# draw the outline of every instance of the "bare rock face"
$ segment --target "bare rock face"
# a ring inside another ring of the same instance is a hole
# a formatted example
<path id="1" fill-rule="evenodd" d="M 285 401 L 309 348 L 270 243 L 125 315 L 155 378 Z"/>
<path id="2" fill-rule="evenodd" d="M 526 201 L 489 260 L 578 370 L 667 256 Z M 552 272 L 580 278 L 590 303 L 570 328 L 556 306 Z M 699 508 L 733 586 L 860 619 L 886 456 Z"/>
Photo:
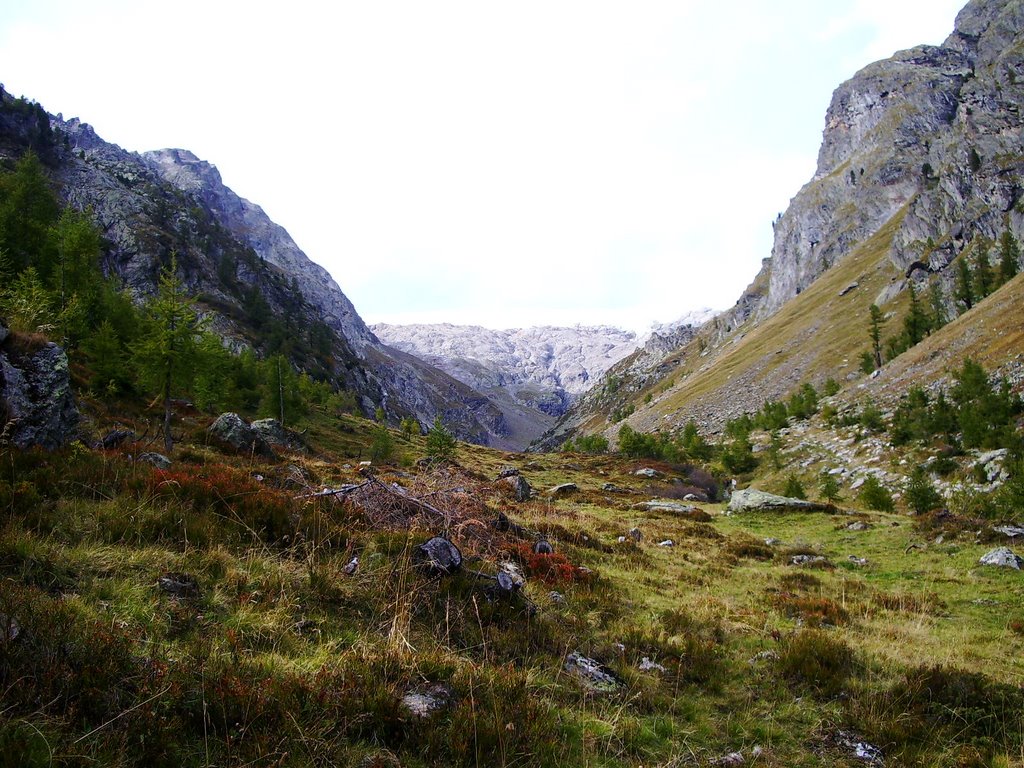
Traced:
<path id="1" fill-rule="evenodd" d="M 55 344 L 48 343 L 33 352 L 17 352 L 0 345 L 0 433 L 9 422 L 8 435 L 12 443 L 20 448 L 39 446 L 52 451 L 75 439 L 80 418 L 71 387 L 68 360 L 64 350 Z M 7 329 L 0 326 L 6 339 Z"/>
<path id="2" fill-rule="evenodd" d="M 1024 99 L 1024 81 L 1015 75 L 1024 67 L 1024 9 L 1009 0 L 972 0 L 959 14 L 953 34 L 940 46 L 918 46 L 866 67 L 836 90 L 827 113 L 816 175 L 797 195 L 775 226 L 775 243 L 766 270 L 768 289 L 756 308 L 756 316 L 768 316 L 891 221 L 897 224 L 888 257 L 903 273 L 944 273 L 950 262 L 978 236 L 996 240 L 1007 225 L 1019 239 L 1024 229 L 1024 216 L 1015 208 L 1024 187 L 1024 157 L 1019 153 L 1024 127 L 1017 105 Z"/>

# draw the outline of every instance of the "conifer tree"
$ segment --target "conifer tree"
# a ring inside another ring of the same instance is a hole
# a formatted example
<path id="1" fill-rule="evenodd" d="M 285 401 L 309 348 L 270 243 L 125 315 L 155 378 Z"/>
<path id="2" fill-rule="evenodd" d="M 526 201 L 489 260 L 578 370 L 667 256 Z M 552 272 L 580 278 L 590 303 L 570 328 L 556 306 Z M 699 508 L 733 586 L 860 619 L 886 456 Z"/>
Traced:
<path id="1" fill-rule="evenodd" d="M 428 458 L 434 461 L 449 461 L 455 458 L 456 443 L 455 438 L 445 426 L 440 415 L 436 416 L 431 429 L 426 439 L 426 450 Z"/>
<path id="2" fill-rule="evenodd" d="M 979 301 L 989 295 L 994 288 L 993 281 L 993 274 L 989 254 L 989 247 L 987 241 L 982 241 L 976 260 L 974 272 L 974 278 L 977 300 Z"/>
<path id="3" fill-rule="evenodd" d="M 942 286 L 940 281 L 936 280 L 931 283 L 929 290 L 929 301 L 931 313 L 929 319 L 929 332 L 939 329 L 948 323 L 948 318 L 945 305 L 945 298 Z"/>
<path id="4" fill-rule="evenodd" d="M 955 294 L 956 300 L 964 305 L 965 311 L 971 309 L 975 301 L 975 293 L 974 282 L 970 266 L 965 258 L 961 256 L 958 266 Z"/>
<path id="5" fill-rule="evenodd" d="M 133 348 L 134 356 L 143 384 L 162 398 L 164 407 L 164 449 L 169 455 L 173 447 L 171 431 L 171 398 L 177 391 L 187 389 L 192 382 L 195 372 L 193 365 L 198 338 L 207 323 L 198 314 L 181 281 L 176 274 L 176 259 L 172 258 L 171 264 L 161 272 L 157 294 L 144 306 L 142 332 Z"/>
<path id="6" fill-rule="evenodd" d="M 910 280 L 908 287 L 910 298 L 910 309 L 904 320 L 904 331 L 908 346 L 913 346 L 917 344 L 924 338 L 928 324 L 928 320 L 920 301 L 914 283 Z"/>
<path id="7" fill-rule="evenodd" d="M 82 350 L 92 369 L 93 375 L 89 387 L 97 394 L 107 393 L 114 394 L 125 387 L 128 379 L 126 368 L 125 353 L 121 342 L 111 321 L 104 319 L 94 332 L 85 338 L 82 345 Z"/>
<path id="8" fill-rule="evenodd" d="M 1015 277 L 1019 270 L 1020 249 L 1018 244 L 1011 231 L 1008 229 L 1003 232 L 1001 239 L 1001 252 L 999 276 L 1000 284 L 1004 283 Z"/>
<path id="9" fill-rule="evenodd" d="M 881 340 L 881 326 L 884 322 L 884 317 L 878 305 L 872 304 L 870 308 L 870 318 L 869 333 L 872 344 L 872 351 L 876 370 L 882 367 Z"/>

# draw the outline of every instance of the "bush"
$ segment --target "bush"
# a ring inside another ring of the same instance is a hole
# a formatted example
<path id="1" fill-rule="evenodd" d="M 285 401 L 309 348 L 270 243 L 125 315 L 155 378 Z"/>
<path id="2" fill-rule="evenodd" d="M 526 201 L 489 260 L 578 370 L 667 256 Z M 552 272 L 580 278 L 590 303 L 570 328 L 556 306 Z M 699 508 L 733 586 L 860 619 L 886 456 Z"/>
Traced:
<path id="1" fill-rule="evenodd" d="M 913 471 L 906 490 L 905 495 L 908 504 L 915 513 L 922 514 L 942 506 L 942 497 L 936 490 L 928 478 L 927 474 L 923 467 L 919 465 Z"/>
<path id="2" fill-rule="evenodd" d="M 843 691 L 855 669 L 855 658 L 853 652 L 843 641 L 816 630 L 804 630 L 784 640 L 777 663 L 780 673 L 791 683 L 808 690 L 816 696 L 827 698 L 835 697 Z"/>
<path id="3" fill-rule="evenodd" d="M 800 481 L 793 473 L 787 477 L 783 495 L 792 498 L 806 500 L 806 492 L 803 485 Z"/>
<path id="4" fill-rule="evenodd" d="M 435 419 L 426 440 L 426 454 L 429 459 L 436 462 L 444 462 L 451 461 L 455 458 L 456 450 L 456 441 L 453 435 L 445 426 L 439 414 Z"/>
<path id="5" fill-rule="evenodd" d="M 891 494 L 874 475 L 868 475 L 858 494 L 859 501 L 870 510 L 890 512 L 895 510 L 894 502 Z"/>
<path id="6" fill-rule="evenodd" d="M 823 470 L 819 477 L 819 489 L 821 497 L 829 503 L 835 504 L 843 499 L 839 484 L 835 476 L 831 475 L 827 470 Z"/>

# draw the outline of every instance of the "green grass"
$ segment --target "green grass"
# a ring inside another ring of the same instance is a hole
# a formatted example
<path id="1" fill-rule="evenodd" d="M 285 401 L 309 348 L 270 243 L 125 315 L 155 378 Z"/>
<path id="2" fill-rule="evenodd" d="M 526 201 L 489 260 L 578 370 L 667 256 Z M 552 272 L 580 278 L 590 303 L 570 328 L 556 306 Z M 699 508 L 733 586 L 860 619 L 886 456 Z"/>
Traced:
<path id="1" fill-rule="evenodd" d="M 459 444 L 459 470 L 379 466 L 379 476 L 449 506 L 449 528 L 473 571 L 494 574 L 502 561 L 516 561 L 528 576 L 524 599 L 497 599 L 474 574 L 429 578 L 412 565 L 412 549 L 438 530 L 430 518 L 370 518 L 349 504 L 299 498 L 301 491 L 276 487 L 287 463 L 301 464 L 317 486 L 357 481 L 356 462 L 372 438 L 372 423 L 323 415 L 308 430 L 314 453 L 260 465 L 196 444 L 182 447 L 170 475 L 133 462 L 123 453 L 97 453 L 77 446 L 59 453 L 0 452 L 0 679 L 5 691 L 0 727 L 3 760 L 24 765 L 389 765 L 567 765 L 592 766 L 705 764 L 737 749 L 765 766 L 857 765 L 835 739 L 841 729 L 879 743 L 891 764 L 1022 764 L 1016 687 L 1024 681 L 1024 638 L 1015 628 L 1024 617 L 1024 584 L 1018 575 L 981 569 L 976 560 L 990 546 L 951 531 L 942 544 L 899 513 L 724 516 L 720 505 L 705 505 L 710 523 L 632 507 L 649 496 L 651 481 L 631 473 L 648 462 L 565 454 L 510 454 Z M 517 465 L 536 490 L 575 481 L 578 494 L 514 504 L 491 481 L 503 465 Z M 595 693 L 564 668 L 571 651 L 597 659 L 623 682 L 613 692 Z M 550 539 L 557 555 L 537 558 L 526 543 L 487 525 L 499 512 Z M 448 707 L 422 720 L 401 706 L 403 695 L 435 685 L 449 691 Z M 199 593 L 176 598 L 159 587 L 160 576 L 173 573 L 194 577 Z M 795 552 L 821 553 L 827 568 L 790 566 Z M 412 460 L 423 455 L 422 440 L 395 438 Z M 643 532 L 641 543 L 617 541 L 633 525 Z M 341 570 L 356 553 L 361 567 L 350 577 Z M 867 531 L 848 531 L 850 520 L 868 521 Z M 608 481 L 635 494 L 605 493 Z M 640 670 L 644 657 L 665 669 Z M 445 496 L 456 485 L 470 493 Z"/>

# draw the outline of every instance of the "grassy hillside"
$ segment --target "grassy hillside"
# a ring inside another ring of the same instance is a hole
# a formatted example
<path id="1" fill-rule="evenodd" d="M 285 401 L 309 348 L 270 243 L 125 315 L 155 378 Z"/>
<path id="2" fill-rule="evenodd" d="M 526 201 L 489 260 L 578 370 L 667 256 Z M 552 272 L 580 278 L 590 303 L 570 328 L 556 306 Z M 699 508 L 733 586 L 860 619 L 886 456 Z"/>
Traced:
<path id="1" fill-rule="evenodd" d="M 634 505 L 652 498 L 674 500 L 684 468 L 655 463 L 653 479 L 633 474 L 642 464 L 613 456 L 507 454 L 460 444 L 456 465 L 420 465 L 426 442 L 394 434 L 396 464 L 377 467 L 375 483 L 346 496 L 310 494 L 367 482 L 358 465 L 380 427 L 358 418 L 316 412 L 306 436 L 313 450 L 269 461 L 224 453 L 206 441 L 207 417 L 188 415 L 171 471 L 159 471 L 135 458 L 145 444 L 98 452 L 79 444 L 55 454 L 0 449 L 0 683 L 0 765 L 432 765 L 673 766 L 748 763 L 766 766 L 862 765 L 880 749 L 887 765 L 1024 766 L 1024 666 L 1024 584 L 1018 571 L 978 566 L 978 557 L 1006 538 L 977 521 L 849 510 L 826 513 L 725 515 L 721 503 L 691 512 L 653 512 Z M 442 531 L 460 548 L 466 562 L 452 575 L 431 574 L 415 563 L 418 545 Z M 532 501 L 517 504 L 495 476 L 510 463 L 537 489 Z M 496 589 L 502 563 L 511 563 L 527 580 L 518 594 Z M 92 427 L 100 433 L 116 409 L 93 407 Z M 580 676 L 580 655 L 599 665 L 596 683 Z M 570 481 L 578 490 L 553 497 L 546 490 Z M 540 536 L 552 543 L 553 555 L 532 553 Z"/>

